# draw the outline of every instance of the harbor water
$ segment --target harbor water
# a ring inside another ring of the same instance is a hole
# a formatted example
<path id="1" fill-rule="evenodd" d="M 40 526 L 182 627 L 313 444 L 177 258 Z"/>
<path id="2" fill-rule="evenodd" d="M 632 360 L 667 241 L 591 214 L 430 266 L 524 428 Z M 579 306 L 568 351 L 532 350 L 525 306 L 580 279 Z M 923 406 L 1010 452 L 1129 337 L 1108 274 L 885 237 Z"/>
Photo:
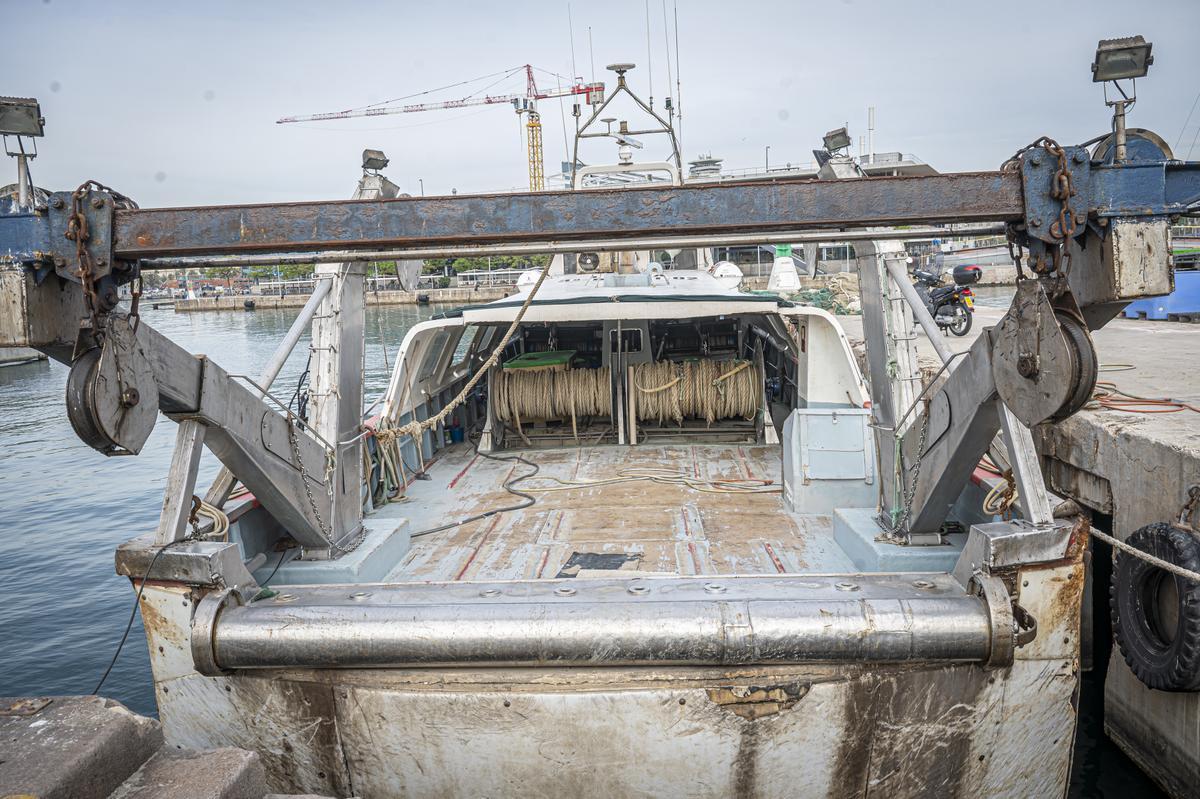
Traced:
<path id="1" fill-rule="evenodd" d="M 128 580 L 113 573 L 113 551 L 120 542 L 155 529 L 176 426 L 162 417 L 140 456 L 106 459 L 78 441 L 64 413 L 66 366 L 45 361 L 0 369 L 0 575 L 0 695 L 84 694 L 92 692 L 112 657 L 129 617 L 134 597 Z M 147 309 L 142 313 L 146 321 L 192 352 L 208 354 L 231 373 L 257 375 L 294 318 L 295 310 L 185 313 Z M 1094 674 L 1084 678 L 1080 701 L 1081 714 L 1071 792 L 1072 797 L 1153 797 L 1161 794 L 1102 733 L 1102 692 Z M 406 329 L 439 310 L 428 306 L 369 307 L 366 312 L 366 396 L 369 404 L 385 390 L 394 354 Z M 102 692 L 141 713 L 156 714 L 145 638 L 138 618 Z M 272 390 L 285 403 L 290 398 L 307 361 L 307 339 L 302 340 Z M 981 305 L 1006 305 L 1011 289 L 980 289 Z M 220 467 L 207 452 L 201 467 L 200 485 L 207 485 Z"/>

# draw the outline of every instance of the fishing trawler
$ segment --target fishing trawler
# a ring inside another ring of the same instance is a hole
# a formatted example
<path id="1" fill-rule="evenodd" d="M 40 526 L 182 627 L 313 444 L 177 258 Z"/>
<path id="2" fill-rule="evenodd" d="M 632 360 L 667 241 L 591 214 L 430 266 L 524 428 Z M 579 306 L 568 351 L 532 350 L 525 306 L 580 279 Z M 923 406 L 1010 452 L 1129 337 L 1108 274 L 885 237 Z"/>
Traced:
<path id="1" fill-rule="evenodd" d="M 634 250 L 622 244 L 555 256 L 543 271 L 527 273 L 514 297 L 441 315 L 407 331 L 379 414 L 367 420 L 363 529 L 323 557 L 291 543 L 268 511 L 248 496 L 230 505 L 227 538 L 253 570 L 251 597 L 232 588 L 208 594 L 193 611 L 168 586 L 146 588 L 147 626 L 162 722 L 182 746 L 238 745 L 259 750 L 275 783 L 290 789 L 366 796 L 561 793 L 598 796 L 643 794 L 841 796 L 890 789 L 904 796 L 955 783 L 995 796 L 1017 783 L 1028 796 L 1064 783 L 1073 734 L 1082 537 L 1048 518 L 1016 535 L 1036 544 L 1037 558 L 986 574 L 990 535 L 966 528 L 992 519 L 978 508 L 984 492 L 966 480 L 960 511 L 917 547 L 902 539 L 904 493 L 874 428 L 880 420 L 843 330 L 828 312 L 737 290 L 737 275 L 718 271 L 709 247 Z M 572 188 L 581 192 L 622 183 L 682 185 L 677 160 L 633 163 L 626 125 L 605 127 L 618 146 L 618 164 L 578 168 Z M 1011 591 L 1042 631 L 1034 646 L 1015 647 L 1030 631 L 1014 621 Z M 915 372 L 894 397 L 916 407 Z M 618 86 L 606 104 L 629 90 L 618 64 Z M 1054 743 L 1026 737 L 1035 723 Z M 672 126 L 643 104 L 670 138 Z"/>
<path id="2" fill-rule="evenodd" d="M 869 796 L 1062 794 L 1069 771 L 1074 730 L 1086 520 L 1053 516 L 1028 426 L 1075 412 L 1096 380 L 1089 331 L 1108 320 L 1102 309 L 1160 290 L 1171 266 L 1132 245 L 1164 230 L 1170 212 L 1131 211 L 1117 191 L 1087 193 L 1088 181 L 1128 169 L 1068 147 L 1061 162 L 1089 214 L 1111 220 L 1051 239 L 1026 216 L 1045 213 L 1064 177 L 1038 174 L 1031 162 L 1054 150 L 1042 144 L 1016 157 L 1026 171 L 862 179 L 845 153 L 829 152 L 821 180 L 685 187 L 670 181 L 524 195 L 403 199 L 377 170 L 366 168 L 352 203 L 148 210 L 94 184 L 51 196 L 47 208 L 6 219 L 0 241 L 39 244 L 0 270 L 0 288 L 20 301 L 0 343 L 36 347 L 72 364 L 67 410 L 80 437 L 105 454 L 137 453 L 160 409 L 179 426 L 159 528 L 118 547 L 116 569 L 137 587 L 164 734 L 177 747 L 239 746 L 260 753 L 272 790 L 334 795 Z M 109 283 L 130 278 L 112 263 L 159 269 L 179 257 L 254 259 L 290 249 L 311 251 L 319 264 L 315 292 L 261 377 L 253 381 L 187 352 L 107 299 Z M 900 238 L 960 219 L 1004 222 L 1039 261 L 1003 322 L 931 376 L 920 374 L 912 332 L 937 328 L 905 277 Z M 363 264 L 387 247 L 398 256 L 494 247 L 564 253 L 529 278 L 514 297 L 442 314 L 406 332 L 386 395 L 363 412 Z M 694 250 L 756 235 L 768 240 L 828 239 L 832 220 L 858 249 L 867 356 L 864 376 L 835 317 L 770 295 L 748 295 L 704 268 L 665 268 L 661 258 L 601 254 Z M 313 326 L 310 407 L 305 419 L 274 399 L 269 384 L 309 323 Z M 199 500 L 195 466 L 207 447 L 227 469 Z M 54 295 L 26 267 L 49 252 L 73 260 L 52 278 Z M 37 233 L 40 218 L 70 233 L 71 250 Z M 987 454 L 1007 467 L 1003 486 L 976 468 Z M 1142 283 L 1111 279 L 1136 257 Z M 1059 249 L 1071 252 L 1070 275 L 1057 274 Z"/>

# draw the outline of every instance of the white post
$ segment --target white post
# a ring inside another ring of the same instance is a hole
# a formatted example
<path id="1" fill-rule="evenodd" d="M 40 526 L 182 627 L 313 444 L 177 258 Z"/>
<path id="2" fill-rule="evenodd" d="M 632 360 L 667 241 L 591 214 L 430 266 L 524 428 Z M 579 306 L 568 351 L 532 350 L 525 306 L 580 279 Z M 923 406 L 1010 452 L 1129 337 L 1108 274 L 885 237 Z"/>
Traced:
<path id="1" fill-rule="evenodd" d="M 318 279 L 327 278 L 332 282 L 329 292 L 319 304 L 312 326 L 310 381 L 310 423 L 316 434 L 334 446 L 334 462 L 331 474 L 313 475 L 315 479 L 333 482 L 318 490 L 331 490 L 334 498 L 333 518 L 326 521 L 335 542 L 354 535 L 361 527 L 362 513 L 361 497 L 362 467 L 360 432 L 363 410 L 365 263 L 318 264 L 316 275 Z M 352 199 L 373 199 L 396 196 L 398 188 L 380 174 L 364 174 Z"/>

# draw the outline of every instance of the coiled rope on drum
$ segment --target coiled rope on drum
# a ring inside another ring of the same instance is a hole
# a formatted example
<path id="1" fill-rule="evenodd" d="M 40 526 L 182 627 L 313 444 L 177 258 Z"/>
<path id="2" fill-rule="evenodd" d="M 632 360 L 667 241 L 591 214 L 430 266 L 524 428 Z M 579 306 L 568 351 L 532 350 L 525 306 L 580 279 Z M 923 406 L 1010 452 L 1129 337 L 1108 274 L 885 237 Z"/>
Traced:
<path id="1" fill-rule="evenodd" d="M 381 452 L 394 449 L 395 458 L 399 458 L 399 441 L 406 437 L 416 440 L 423 432 L 444 423 L 451 413 L 461 405 L 488 371 L 498 363 L 500 357 L 517 330 L 532 302 L 549 273 L 553 260 L 549 259 L 542 269 L 512 321 L 501 339 L 488 357 L 470 378 L 458 394 L 437 413 L 424 420 L 414 420 L 398 427 L 393 427 L 390 419 L 382 418 L 373 432 Z M 396 465 L 393 460 L 390 469 L 394 474 Z M 420 445 L 417 454 L 422 458 Z"/>
<path id="2" fill-rule="evenodd" d="M 547 370 L 524 369 L 502 370 L 495 386 L 495 395 L 492 399 L 497 418 L 501 421 L 512 424 L 523 438 L 522 420 L 571 418 L 573 438 L 578 438 L 578 417 L 611 415 L 610 372 L 607 368 L 579 368 L 575 369 Z"/>
<path id="3" fill-rule="evenodd" d="M 681 424 L 684 418 L 703 418 L 710 425 L 718 419 L 737 418 L 753 419 L 761 404 L 762 383 L 750 360 L 734 361 L 732 368 L 728 368 L 730 361 L 698 360 L 676 363 L 666 361 L 634 365 L 633 370 L 633 384 L 638 393 L 636 411 L 639 419 L 656 421 L 661 424 L 671 420 Z"/>

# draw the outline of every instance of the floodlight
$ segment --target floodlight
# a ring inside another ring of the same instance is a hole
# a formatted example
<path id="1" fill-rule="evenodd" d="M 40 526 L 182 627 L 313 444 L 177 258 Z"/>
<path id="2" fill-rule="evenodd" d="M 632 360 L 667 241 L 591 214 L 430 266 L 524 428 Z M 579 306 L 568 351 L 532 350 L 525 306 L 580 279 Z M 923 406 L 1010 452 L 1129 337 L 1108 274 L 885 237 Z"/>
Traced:
<path id="1" fill-rule="evenodd" d="M 44 119 L 41 115 L 38 100 L 31 98 L 0 97 L 0 134 L 9 135 L 39 137 L 44 135 Z"/>
<path id="2" fill-rule="evenodd" d="M 388 164 L 389 160 L 382 151 L 369 149 L 364 149 L 362 156 L 362 168 L 365 170 L 377 170 L 385 168 Z"/>
<path id="3" fill-rule="evenodd" d="M 1141 35 L 1129 37 L 1099 41 L 1094 62 L 1091 66 L 1094 82 L 1101 82 L 1144 77 L 1153 61 L 1151 53 L 1152 44 L 1147 42 Z"/>
<path id="4" fill-rule="evenodd" d="M 827 151 L 832 153 L 850 146 L 851 140 L 846 127 L 844 127 L 827 132 L 823 139 L 824 146 Z"/>

